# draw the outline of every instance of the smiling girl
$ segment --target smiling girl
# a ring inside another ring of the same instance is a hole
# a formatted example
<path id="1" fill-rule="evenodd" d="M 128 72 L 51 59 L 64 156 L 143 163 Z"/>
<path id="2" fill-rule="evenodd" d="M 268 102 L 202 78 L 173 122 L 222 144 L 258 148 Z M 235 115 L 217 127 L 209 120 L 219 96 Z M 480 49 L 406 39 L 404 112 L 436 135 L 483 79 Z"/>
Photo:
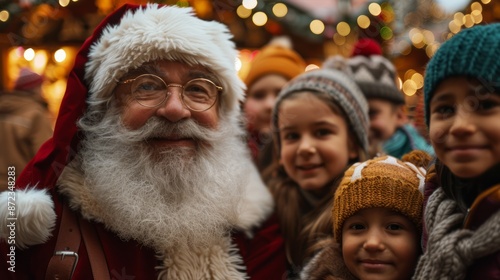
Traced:
<path id="1" fill-rule="evenodd" d="M 307 248 L 319 239 L 331 236 L 331 207 L 332 195 L 337 185 L 336 181 L 352 163 L 366 158 L 367 153 L 368 109 L 366 101 L 359 89 L 351 79 L 339 71 L 331 69 L 320 69 L 307 72 L 290 81 L 280 93 L 273 112 L 274 140 L 279 154 L 274 178 L 269 184 L 276 201 L 276 206 L 285 240 L 288 259 L 291 273 L 290 277 L 299 272 L 305 261 L 314 253 Z"/>
<path id="2" fill-rule="evenodd" d="M 425 222 L 424 241 L 425 252 L 419 263 L 415 279 L 500 279 L 500 85 L 500 23 L 473 27 L 460 32 L 442 45 L 427 66 L 424 89 L 425 96 L 426 116 L 430 138 L 438 159 L 426 183 L 426 193 L 427 199 L 424 215 Z"/>

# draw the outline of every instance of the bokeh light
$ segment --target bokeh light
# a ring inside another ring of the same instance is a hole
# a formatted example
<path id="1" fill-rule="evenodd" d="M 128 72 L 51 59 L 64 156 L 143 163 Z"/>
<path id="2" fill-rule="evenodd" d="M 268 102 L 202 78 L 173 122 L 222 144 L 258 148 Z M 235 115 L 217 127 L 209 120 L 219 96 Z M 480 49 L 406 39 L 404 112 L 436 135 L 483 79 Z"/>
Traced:
<path id="1" fill-rule="evenodd" d="M 310 28 L 311 32 L 318 35 L 322 33 L 325 29 L 325 27 L 324 23 L 320 20 L 314 19 L 316 20 L 311 21 L 310 26 Z"/>
<path id="2" fill-rule="evenodd" d="M 286 5 L 282 3 L 277 3 L 273 6 L 272 10 L 275 16 L 278 17 L 284 17 L 288 13 L 288 9 Z"/>
<path id="3" fill-rule="evenodd" d="M 346 36 L 350 34 L 351 30 L 351 29 L 348 23 L 342 21 L 338 23 L 336 29 L 339 35 Z"/>
<path id="4" fill-rule="evenodd" d="M 243 0 L 242 3 L 242 4 L 245 8 L 250 10 L 254 9 L 257 5 L 257 0 Z"/>
<path id="5" fill-rule="evenodd" d="M 252 20 L 255 25 L 258 26 L 264 26 L 267 22 L 268 18 L 266 14 L 263 12 L 257 12 L 252 16 Z"/>
<path id="6" fill-rule="evenodd" d="M 35 51 L 31 48 L 29 48 L 25 50 L 23 56 L 27 61 L 31 61 L 33 60 L 35 56 Z"/>

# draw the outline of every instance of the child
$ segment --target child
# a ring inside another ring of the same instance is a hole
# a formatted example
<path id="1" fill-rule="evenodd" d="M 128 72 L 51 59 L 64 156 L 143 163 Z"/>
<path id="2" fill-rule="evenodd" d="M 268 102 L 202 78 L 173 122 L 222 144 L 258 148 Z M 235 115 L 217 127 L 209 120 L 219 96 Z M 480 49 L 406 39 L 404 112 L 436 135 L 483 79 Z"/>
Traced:
<path id="1" fill-rule="evenodd" d="M 348 70 L 368 101 L 370 122 L 369 138 L 370 144 L 370 153 L 374 156 L 378 152 L 400 158 L 405 154 L 413 150 L 422 150 L 433 155 L 433 151 L 432 147 L 425 138 L 420 135 L 415 127 L 409 121 L 406 112 L 405 99 L 404 95 L 399 89 L 396 83 L 397 76 L 396 69 L 392 62 L 382 55 L 365 53 L 364 55 L 357 55 L 347 59 Z M 324 63 L 327 63 L 338 58 L 332 57 Z"/>
<path id="2" fill-rule="evenodd" d="M 424 213 L 424 252 L 416 271 L 415 279 L 500 279 L 500 100 L 500 23 L 473 27 L 459 32 L 440 47 L 427 66 L 424 84 L 426 118 L 431 142 L 438 158 L 433 172 L 429 171 L 425 194 L 427 198 Z"/>
<path id="3" fill-rule="evenodd" d="M 315 69 L 300 75 L 288 83 L 279 95 L 273 113 L 274 136 L 279 165 L 276 170 L 276 175 L 268 184 L 275 198 L 277 210 L 285 240 L 285 244 L 292 275 L 298 271 L 310 256 L 306 249 L 318 238 L 324 238 L 331 235 L 331 208 L 332 194 L 336 186 L 335 182 L 352 163 L 366 158 L 368 143 L 367 137 L 368 123 L 368 107 L 362 94 L 353 81 L 340 71 L 328 69 Z"/>
<path id="4" fill-rule="evenodd" d="M 247 75 L 244 80 L 247 88 L 245 101 L 242 106 L 243 111 L 246 118 L 246 124 L 249 138 L 248 143 L 252 153 L 253 158 L 260 171 L 270 164 L 272 152 L 271 123 L 271 114 L 278 94 L 286 83 L 293 78 L 305 71 L 306 64 L 302 57 L 292 49 L 292 43 L 288 37 L 276 37 L 267 45 L 262 48 L 252 61 Z"/>
<path id="5" fill-rule="evenodd" d="M 399 160 L 391 156 L 383 156 L 361 163 L 356 163 L 347 170 L 342 181 L 335 194 L 332 219 L 333 223 L 334 239 L 315 256 L 302 273 L 302 279 L 312 280 L 335 279 L 395 279 L 402 280 L 411 278 L 421 253 L 420 242 L 422 219 L 423 188 L 426 174 L 424 167 L 430 162 L 431 157 L 423 151 L 413 151 Z"/>

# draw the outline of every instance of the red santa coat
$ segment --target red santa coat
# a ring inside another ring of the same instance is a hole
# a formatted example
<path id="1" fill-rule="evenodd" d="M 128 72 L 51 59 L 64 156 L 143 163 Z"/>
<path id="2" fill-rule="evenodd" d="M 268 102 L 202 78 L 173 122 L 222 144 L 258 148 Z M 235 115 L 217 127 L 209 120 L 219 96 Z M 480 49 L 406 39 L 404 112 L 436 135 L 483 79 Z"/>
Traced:
<path id="1" fill-rule="evenodd" d="M 61 197 L 57 190 L 56 183 L 60 175 L 77 152 L 80 136 L 75 123 L 85 111 L 90 86 L 88 81 L 84 80 L 89 71 L 97 71 L 88 65 L 92 45 L 99 40 L 110 26 L 119 25 L 125 13 L 147 8 L 133 5 L 125 5 L 108 16 L 95 30 L 93 35 L 84 43 L 75 60 L 75 65 L 69 75 L 67 88 L 61 106 L 53 137 L 46 142 L 25 169 L 16 183 L 16 200 L 18 211 L 30 209 L 35 213 L 46 213 L 47 208 L 53 208 L 53 226 L 49 222 L 45 224 L 32 225 L 30 220 L 21 218 L 26 213 L 18 213 L 17 230 L 23 231 L 40 230 L 39 242 L 25 242 L 20 239 L 26 235 L 18 233 L 17 244 L 28 248 L 22 250 L 17 246 L 15 250 L 15 274 L 8 269 L 12 267 L 8 262 L 11 245 L 7 244 L 8 230 L 0 234 L 0 252 L 2 260 L 0 264 L 0 279 L 44 279 L 48 263 L 53 254 L 62 211 Z M 242 232 L 234 232 L 229 243 L 236 245 L 244 264 L 244 271 L 253 279 L 281 279 L 285 272 L 285 258 L 282 238 L 276 220 L 271 214 L 273 208 L 270 194 L 261 193 L 246 202 L 258 213 L 253 219 L 246 219 L 244 227 L 234 226 L 244 230 L 246 234 Z M 119 239 L 116 234 L 106 229 L 104 225 L 96 222 L 91 222 L 102 245 L 110 277 L 118 279 L 156 279 L 159 271 L 154 267 L 160 263 L 153 249 L 143 246 L 135 240 L 124 241 Z M 215 64 L 223 86 L 229 92 L 223 96 L 229 117 L 238 116 L 239 103 L 243 97 L 243 86 L 233 68 L 227 66 L 234 63 L 231 57 L 220 57 L 220 53 L 211 53 L 215 50 L 200 48 L 204 51 L 195 54 L 202 65 Z M 78 251 L 80 257 L 74 275 L 73 279 L 92 279 L 89 259 L 86 248 L 82 242 Z M 34 191 L 38 191 L 37 197 L 43 196 L 52 197 L 52 203 L 44 198 L 43 202 L 35 203 L 31 200 L 22 199 L 24 193 Z M 225 30 L 218 30 L 222 32 L 210 32 L 209 36 L 222 36 L 218 41 L 229 41 Z M 0 193 L 0 203 L 7 202 L 9 193 Z M 113 79 L 106 84 L 101 91 L 110 91 L 109 84 L 114 83 Z M 222 53 L 236 51 L 221 45 Z M 108 70 L 109 75 L 119 75 L 119 71 Z M 159 9 L 163 6 L 148 6 L 148 9 Z M 194 49 L 189 49 L 183 53 L 189 56 Z M 263 196 L 265 201 L 263 206 L 259 204 Z M 260 192 L 265 190 L 264 186 L 259 186 Z M 48 190 L 48 194 L 41 193 L 40 190 Z M 177 34 L 181 39 L 187 34 Z M 170 15 L 175 18 L 178 14 L 174 12 Z M 7 216 L 6 209 L 0 215 Z M 97 79 L 106 80 L 98 76 L 93 77 Z M 94 67 L 102 67 L 97 62 Z M 36 189 L 25 190 L 30 186 Z M 248 238 L 250 231 L 253 237 Z"/>
<path id="2" fill-rule="evenodd" d="M 232 240 L 237 246 L 250 279 L 281 279 L 285 273 L 285 258 L 283 242 L 276 219 L 273 215 L 255 234 L 251 239 L 241 232 L 236 232 L 231 236 Z M 159 271 L 155 267 L 161 265 L 161 261 L 155 256 L 154 250 L 143 246 L 134 240 L 128 241 L 121 240 L 112 232 L 108 230 L 100 223 L 91 223 L 96 231 L 102 246 L 111 279 L 157 279 Z M 15 272 L 8 271 L 10 265 L 4 260 L 0 265 L 0 279 L 25 279 L 29 280 L 38 279 L 45 279 L 48 263 L 53 255 L 56 241 L 55 237 L 60 225 L 59 218 L 51 239 L 44 244 L 33 246 L 25 250 L 15 249 Z M 78 251 L 79 259 L 72 279 L 80 279 L 84 280 L 93 279 L 89 258 L 83 241 Z M 9 245 L 3 241 L 0 245 L 0 253 L 3 259 L 9 253 Z M 62 210 L 62 205 L 58 203 L 56 211 L 59 217 Z"/>

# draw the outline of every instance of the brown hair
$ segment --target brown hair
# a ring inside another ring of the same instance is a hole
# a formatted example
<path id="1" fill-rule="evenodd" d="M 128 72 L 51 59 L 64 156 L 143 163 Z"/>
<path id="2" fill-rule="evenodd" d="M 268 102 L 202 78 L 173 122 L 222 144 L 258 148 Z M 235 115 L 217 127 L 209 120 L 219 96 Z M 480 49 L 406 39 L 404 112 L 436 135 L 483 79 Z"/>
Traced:
<path id="1" fill-rule="evenodd" d="M 340 182 L 343 172 L 329 183 L 325 187 L 318 204 L 314 206 L 309 204 L 300 186 L 289 177 L 279 162 L 280 153 L 279 130 L 275 126 L 273 136 L 275 150 L 273 162 L 268 168 L 263 171 L 262 175 L 272 194 L 275 200 L 275 205 L 284 239 L 287 259 L 290 264 L 300 267 L 313 255 L 315 248 L 311 246 L 321 240 L 332 236 L 332 230 L 331 214 L 333 198 L 333 194 Z M 346 119 L 348 119 L 343 111 L 332 99 L 327 93 L 314 92 L 314 96 L 326 103 L 331 109 L 335 113 Z M 358 149 L 358 158 L 349 162 L 345 169 L 355 162 L 367 159 L 367 154 L 360 146 L 357 140 L 354 140 Z M 290 93 L 286 98 L 292 98 L 302 94 L 311 94 L 306 91 Z M 352 139 L 356 139 L 353 135 L 350 127 L 348 135 Z"/>

